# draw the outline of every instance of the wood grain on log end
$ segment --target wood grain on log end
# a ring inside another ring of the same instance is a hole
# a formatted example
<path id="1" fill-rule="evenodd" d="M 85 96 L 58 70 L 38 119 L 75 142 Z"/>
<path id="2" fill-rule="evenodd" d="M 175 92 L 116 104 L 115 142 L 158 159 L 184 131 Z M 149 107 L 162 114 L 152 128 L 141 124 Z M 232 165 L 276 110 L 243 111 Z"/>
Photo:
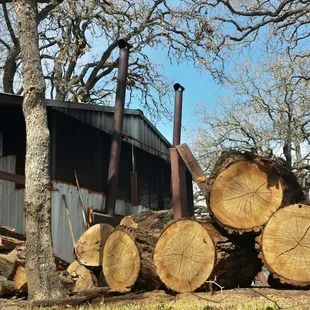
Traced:
<path id="1" fill-rule="evenodd" d="M 130 235 L 124 231 L 118 230 L 114 230 L 109 236 L 107 240 L 104 248 L 103 257 L 103 263 L 102 265 L 105 279 L 109 286 L 112 291 L 123 292 L 128 292 L 135 283 L 138 277 L 140 269 L 140 260 L 139 251 L 134 241 Z"/>
<path id="2" fill-rule="evenodd" d="M 242 231 L 258 231 L 258 228 L 265 224 L 273 213 L 281 207 L 283 195 L 283 188 L 281 180 L 271 167 L 259 161 L 253 160 L 243 160 L 231 164 L 229 167 L 221 172 L 214 181 L 210 194 L 210 208 L 214 216 L 220 224 L 233 230 Z"/>
<path id="3" fill-rule="evenodd" d="M 92 271 L 88 270 L 85 266 L 81 265 L 78 261 L 73 261 L 70 265 L 67 270 L 67 271 L 71 277 L 75 280 L 75 284 L 73 287 L 73 292 L 79 292 L 84 290 L 88 290 L 98 286 L 98 282 Z"/>
<path id="4" fill-rule="evenodd" d="M 86 266 L 94 267 L 98 267 L 102 265 L 102 261 L 103 249 L 108 236 L 113 229 L 112 225 L 106 224 L 96 224 L 88 229 L 79 239 L 76 245 L 74 250 L 77 260 L 82 264 Z"/>
<path id="5" fill-rule="evenodd" d="M 193 291 L 202 285 L 208 279 L 212 272 L 215 264 L 216 255 L 215 246 L 207 230 L 200 224 L 193 220 L 182 219 L 171 223 L 167 226 L 161 235 L 156 245 L 154 253 L 154 262 L 159 276 L 162 282 L 170 289 L 177 292 L 182 292 Z"/>
<path id="6" fill-rule="evenodd" d="M 301 287 L 308 287 L 310 283 L 310 206 L 302 204 L 295 204 L 279 210 L 269 220 L 262 234 L 262 256 L 265 264 L 272 274 L 274 278 L 278 278 L 281 283 L 285 283 Z"/>

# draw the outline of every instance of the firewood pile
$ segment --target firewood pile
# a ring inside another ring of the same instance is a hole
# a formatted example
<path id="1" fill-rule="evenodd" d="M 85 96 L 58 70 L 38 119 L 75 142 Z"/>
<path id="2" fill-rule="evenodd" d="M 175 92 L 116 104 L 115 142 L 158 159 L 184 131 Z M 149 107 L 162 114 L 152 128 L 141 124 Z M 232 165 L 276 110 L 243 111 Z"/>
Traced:
<path id="1" fill-rule="evenodd" d="M 207 204 L 210 217 L 180 219 L 175 221 L 172 210 L 154 211 L 124 217 L 118 227 L 114 228 L 107 224 L 98 224 L 89 228 L 77 241 L 74 250 L 76 260 L 70 265 L 55 256 L 60 278 L 69 292 L 77 292 L 101 286 L 108 286 L 110 291 L 123 293 L 136 290 L 151 290 L 164 288 L 177 292 L 185 292 L 197 290 L 205 291 L 221 288 L 228 289 L 242 287 L 250 287 L 253 281 L 262 268 L 270 272 L 269 285 L 276 287 L 284 286 L 298 288 L 310 287 L 310 205 L 305 202 L 302 190 L 293 173 L 286 168 L 283 162 L 253 155 L 249 153 L 225 152 L 219 158 L 209 178 L 205 183 Z M 27 291 L 27 279 L 25 269 L 25 237 L 8 228 L 0 227 L 0 296 Z"/>

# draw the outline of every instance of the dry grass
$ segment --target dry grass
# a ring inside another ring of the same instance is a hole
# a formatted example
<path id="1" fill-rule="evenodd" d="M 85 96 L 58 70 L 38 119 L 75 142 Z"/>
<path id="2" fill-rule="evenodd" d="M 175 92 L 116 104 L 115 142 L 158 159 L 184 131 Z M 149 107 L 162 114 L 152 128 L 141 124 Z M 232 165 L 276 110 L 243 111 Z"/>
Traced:
<path id="1" fill-rule="evenodd" d="M 310 291 L 302 291 L 266 289 L 249 289 L 229 290 L 213 294 L 207 293 L 186 293 L 174 295 L 168 294 L 163 291 L 156 291 L 137 294 L 130 294 L 122 297 L 122 301 L 117 297 L 109 297 L 101 302 L 97 300 L 97 304 L 93 305 L 86 305 L 78 307 L 73 307 L 68 309 L 85 310 L 167 310 L 189 310 L 193 309 L 204 310 L 271 310 L 282 309 L 303 310 L 310 309 Z M 44 308 L 44 309 L 51 310 L 59 309 L 64 310 L 69 307 L 55 308 L 57 307 Z M 39 310 L 39 308 L 34 309 Z"/>

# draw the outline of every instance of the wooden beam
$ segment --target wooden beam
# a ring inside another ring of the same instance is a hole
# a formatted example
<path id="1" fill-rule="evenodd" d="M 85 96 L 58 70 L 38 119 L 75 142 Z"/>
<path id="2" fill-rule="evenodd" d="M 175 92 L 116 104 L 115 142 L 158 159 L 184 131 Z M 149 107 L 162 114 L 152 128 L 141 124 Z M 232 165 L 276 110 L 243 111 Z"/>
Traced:
<path id="1" fill-rule="evenodd" d="M 0 170 L 0 180 L 3 180 L 19 184 L 24 185 L 25 185 L 25 178 L 24 176 L 11 173 L 3 171 Z"/>
<path id="2" fill-rule="evenodd" d="M 176 148 L 182 159 L 189 170 L 193 178 L 193 179 L 197 184 L 199 188 L 202 192 L 205 197 L 206 195 L 206 186 L 208 182 L 208 181 L 204 173 L 193 154 L 187 144 L 185 143 L 186 144 L 181 144 L 176 146 Z"/>

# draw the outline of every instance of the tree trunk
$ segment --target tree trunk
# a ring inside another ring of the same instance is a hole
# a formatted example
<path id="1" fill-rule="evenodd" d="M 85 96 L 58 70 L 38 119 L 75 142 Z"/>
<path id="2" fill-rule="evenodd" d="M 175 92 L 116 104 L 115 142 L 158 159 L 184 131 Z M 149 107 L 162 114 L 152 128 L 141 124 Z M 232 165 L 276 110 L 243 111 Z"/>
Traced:
<path id="1" fill-rule="evenodd" d="M 274 212 L 275 213 L 281 207 L 297 202 L 303 199 L 302 191 L 294 175 L 286 166 L 282 160 L 272 160 L 268 158 L 260 157 L 250 153 L 233 151 L 227 151 L 222 153 L 213 170 L 210 177 L 207 190 L 207 203 L 212 217 L 230 233 L 238 232 L 239 233 L 255 231 L 259 232 Z"/>
<path id="2" fill-rule="evenodd" d="M 173 210 L 164 210 L 160 211 L 155 211 L 143 212 L 139 214 L 127 216 L 121 220 L 120 225 L 128 227 L 137 228 L 143 230 L 148 231 L 155 237 L 159 237 L 161 233 L 164 228 L 169 222 L 173 220 Z"/>
<path id="3" fill-rule="evenodd" d="M 182 292 L 193 291 L 201 286 L 210 276 L 214 268 L 216 260 L 216 251 L 214 243 L 208 231 L 196 221 L 188 219 L 180 219 L 169 224 L 162 233 L 156 245 L 153 257 L 157 272 L 162 282 L 170 289 L 177 292 Z"/>
<path id="4" fill-rule="evenodd" d="M 114 228 L 108 224 L 96 224 L 84 232 L 76 244 L 74 251 L 77 260 L 82 264 L 86 266 L 95 267 L 103 266 L 102 265 L 103 248 L 108 236 Z"/>
<path id="5" fill-rule="evenodd" d="M 310 273 L 309 269 L 310 263 L 310 206 L 303 204 L 295 204 L 282 209 L 276 212 L 269 220 L 262 234 L 261 241 L 261 256 L 266 267 L 271 273 L 274 280 L 270 282 L 271 285 L 284 284 L 299 287 L 310 287 Z"/>
<path id="6" fill-rule="evenodd" d="M 85 290 L 88 290 L 98 286 L 98 282 L 94 274 L 84 266 L 79 263 L 78 261 L 73 261 L 75 262 L 71 263 L 67 270 L 70 276 L 74 279 L 75 283 L 74 287 L 73 288 L 73 292 L 77 292 Z"/>
<path id="7" fill-rule="evenodd" d="M 134 288 L 136 289 L 140 288 L 144 290 L 150 290 L 157 289 L 161 286 L 161 282 L 158 276 L 152 259 L 152 255 L 157 239 L 153 236 L 145 231 L 135 228 L 126 227 L 122 226 L 118 226 L 109 236 L 104 247 L 103 258 L 103 272 L 107 283 L 112 291 L 121 292 L 127 292 Z"/>
<path id="8" fill-rule="evenodd" d="M 37 7 L 37 1 L 31 0 L 14 0 L 14 7 L 19 28 L 19 37 L 21 49 L 24 91 L 23 111 L 26 125 L 26 157 L 25 174 L 26 180 L 25 189 L 25 208 L 26 230 L 27 245 L 26 254 L 26 269 L 28 276 L 28 295 L 30 299 L 36 299 L 59 298 L 64 296 L 64 290 L 56 273 L 56 267 L 52 249 L 51 232 L 51 194 L 50 169 L 49 162 L 50 158 L 49 149 L 50 137 L 48 127 L 46 106 L 44 101 L 45 95 L 45 83 L 41 66 L 38 42 L 37 21 L 38 14 Z"/>

